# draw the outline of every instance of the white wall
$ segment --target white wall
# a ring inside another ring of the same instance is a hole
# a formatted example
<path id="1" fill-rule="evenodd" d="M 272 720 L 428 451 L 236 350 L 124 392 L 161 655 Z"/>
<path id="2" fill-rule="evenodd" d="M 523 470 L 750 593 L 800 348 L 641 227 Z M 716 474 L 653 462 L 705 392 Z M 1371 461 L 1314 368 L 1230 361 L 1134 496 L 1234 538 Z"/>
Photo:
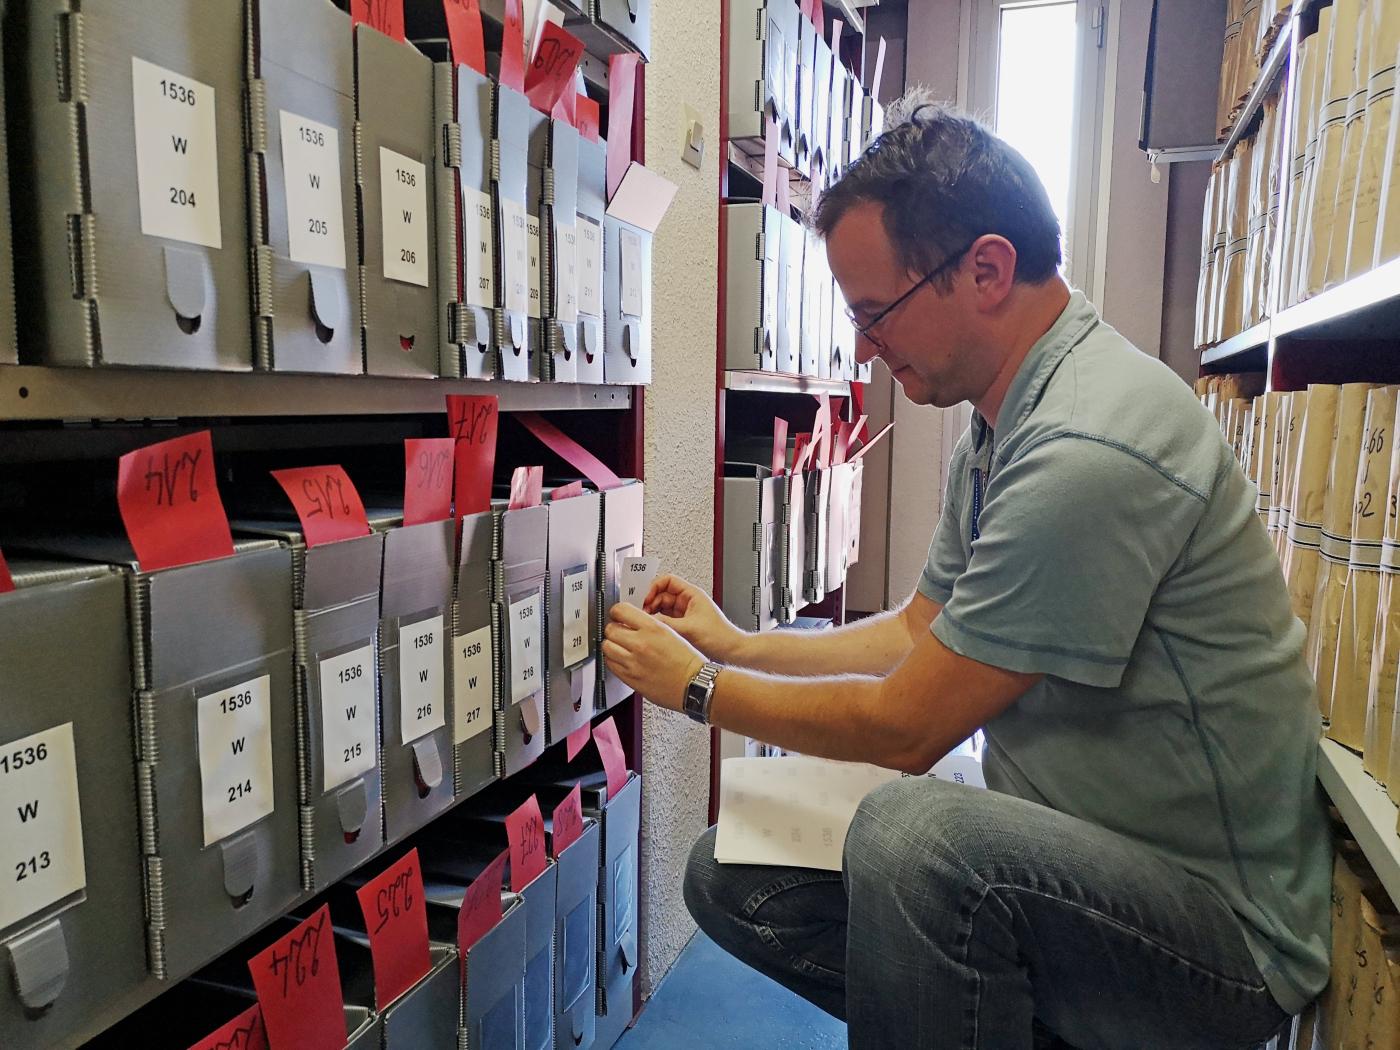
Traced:
<path id="1" fill-rule="evenodd" d="M 653 246 L 653 331 L 654 381 L 645 393 L 646 476 L 646 544 L 664 571 L 677 573 L 709 590 L 713 581 L 714 456 L 718 253 L 719 71 L 720 0 L 696 0 L 683 4 L 662 1 L 652 4 L 652 55 L 646 74 L 646 164 L 680 186 Z M 684 717 L 647 705 L 644 718 L 641 876 L 646 907 L 641 968 L 642 991 L 648 996 L 695 929 L 681 897 L 681 878 L 690 845 L 708 824 L 709 733 Z M 702 171 L 680 161 L 686 104 L 698 113 L 708 140 Z"/>

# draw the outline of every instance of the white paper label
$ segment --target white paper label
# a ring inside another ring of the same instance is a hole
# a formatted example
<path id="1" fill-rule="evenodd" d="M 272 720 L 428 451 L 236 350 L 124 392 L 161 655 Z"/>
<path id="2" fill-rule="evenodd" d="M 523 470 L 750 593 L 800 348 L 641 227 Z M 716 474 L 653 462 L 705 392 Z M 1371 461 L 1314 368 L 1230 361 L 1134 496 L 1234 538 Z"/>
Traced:
<path id="1" fill-rule="evenodd" d="M 323 788 L 328 791 L 373 769 L 377 762 L 375 694 L 375 663 L 373 646 L 368 644 L 355 650 L 321 660 L 319 666 L 322 726 Z"/>
<path id="2" fill-rule="evenodd" d="M 623 557 L 619 567 L 619 602 L 641 607 L 647 596 L 657 573 L 656 559 L 651 557 Z"/>
<path id="3" fill-rule="evenodd" d="M 619 232 L 621 243 L 621 308 L 624 315 L 639 317 L 643 314 L 643 288 L 644 278 L 642 266 L 642 234 L 622 226 Z"/>
<path id="4" fill-rule="evenodd" d="M 555 257 L 554 262 L 556 299 L 555 306 L 557 319 L 565 323 L 575 323 L 578 317 L 577 227 L 571 224 L 555 223 Z"/>
<path id="5" fill-rule="evenodd" d="M 542 317 L 542 276 L 540 222 L 538 217 L 527 214 L 526 223 L 527 247 L 529 255 L 529 308 L 528 315 L 532 318 L 538 319 Z"/>
<path id="6" fill-rule="evenodd" d="M 492 207 L 490 195 L 474 188 L 463 187 L 463 250 L 465 258 L 465 301 L 470 305 L 486 308 L 494 306 L 495 288 Z"/>
<path id="7" fill-rule="evenodd" d="M 239 685 L 197 698 L 197 725 L 204 822 L 204 846 L 208 846 L 238 832 L 273 812 L 274 806 L 272 754 L 270 677 L 265 675 Z"/>
<path id="8" fill-rule="evenodd" d="M 567 668 L 587 659 L 590 654 L 588 643 L 590 597 L 589 574 L 586 568 L 563 574 L 562 584 L 563 592 L 561 624 L 563 662 Z"/>
<path id="9" fill-rule="evenodd" d="M 511 672 L 512 703 L 518 703 L 534 694 L 542 687 L 541 630 L 541 595 L 536 591 L 528 597 L 510 604 L 508 612 L 512 667 Z"/>
<path id="10" fill-rule="evenodd" d="M 215 90 L 210 86 L 132 56 L 134 120 L 141 229 L 142 233 L 220 249 L 222 245 L 220 217 L 215 104 Z"/>
<path id="11" fill-rule="evenodd" d="M 6 845 L 5 881 L 8 888 L 0 896 L 0 928 L 4 928 L 47 907 L 86 886 L 80 810 L 72 723 L 66 723 L 8 743 L 0 754 L 0 832 Z"/>
<path id="12" fill-rule="evenodd" d="M 426 170 L 423 164 L 381 146 L 380 155 L 384 274 L 386 278 L 425 287 L 429 285 Z"/>
<path id="13" fill-rule="evenodd" d="M 445 724 L 443 628 L 444 618 L 441 614 L 412 623 L 399 625 L 400 723 L 401 743 L 407 745 Z"/>
<path id="14" fill-rule="evenodd" d="M 490 729 L 493 673 L 491 628 L 487 626 L 454 639 L 454 744 L 459 744 Z"/>
<path id="15" fill-rule="evenodd" d="M 523 314 L 528 312 L 529 304 L 529 266 L 525 210 L 523 205 L 502 197 L 499 204 L 503 246 L 502 255 L 505 307 L 509 311 Z"/>
<path id="16" fill-rule="evenodd" d="M 578 309 L 580 313 L 598 318 L 602 316 L 602 239 L 599 224 L 581 215 L 578 227 Z"/>
<path id="17" fill-rule="evenodd" d="M 284 110 L 280 112 L 281 140 L 289 235 L 289 257 L 296 262 L 345 269 L 346 264 L 338 130 Z"/>

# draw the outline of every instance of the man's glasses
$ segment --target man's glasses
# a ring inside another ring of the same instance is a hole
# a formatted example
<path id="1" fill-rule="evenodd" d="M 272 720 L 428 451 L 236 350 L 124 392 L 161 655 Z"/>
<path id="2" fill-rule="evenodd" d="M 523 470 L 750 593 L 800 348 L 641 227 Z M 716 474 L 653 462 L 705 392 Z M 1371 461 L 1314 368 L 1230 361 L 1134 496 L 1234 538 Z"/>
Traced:
<path id="1" fill-rule="evenodd" d="M 863 337 L 870 342 L 881 352 L 886 351 L 886 345 L 875 333 L 875 329 L 890 315 L 916 294 L 921 288 L 937 280 L 960 264 L 961 260 L 980 238 L 980 235 L 949 256 L 939 266 L 928 272 L 910 288 L 864 324 L 860 323 L 853 310 L 848 307 L 845 311 L 846 317 L 855 329 L 857 337 Z"/>

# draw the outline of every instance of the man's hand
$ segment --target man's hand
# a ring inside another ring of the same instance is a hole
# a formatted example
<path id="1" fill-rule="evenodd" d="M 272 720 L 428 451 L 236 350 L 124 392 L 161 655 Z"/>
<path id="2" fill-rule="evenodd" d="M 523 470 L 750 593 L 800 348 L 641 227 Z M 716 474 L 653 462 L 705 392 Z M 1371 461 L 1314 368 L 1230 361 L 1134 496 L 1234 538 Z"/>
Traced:
<path id="1" fill-rule="evenodd" d="M 656 578 L 643 605 L 646 612 L 654 614 L 659 621 L 671 628 L 708 658 L 720 662 L 733 662 L 734 651 L 745 635 L 727 619 L 712 598 L 699 588 L 676 576 L 668 575 Z"/>
<path id="2" fill-rule="evenodd" d="M 602 650 L 608 668 L 639 694 L 661 706 L 675 710 L 681 709 L 686 688 L 704 664 L 704 659 L 694 646 L 656 618 L 628 604 L 619 603 L 613 606 L 610 623 L 606 627 Z"/>

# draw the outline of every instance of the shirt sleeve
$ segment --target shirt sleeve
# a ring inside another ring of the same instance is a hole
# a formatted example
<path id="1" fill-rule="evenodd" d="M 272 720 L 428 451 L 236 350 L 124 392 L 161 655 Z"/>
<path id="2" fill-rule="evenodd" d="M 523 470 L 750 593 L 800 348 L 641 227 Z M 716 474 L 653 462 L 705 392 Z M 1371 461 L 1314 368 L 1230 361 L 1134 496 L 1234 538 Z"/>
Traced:
<path id="1" fill-rule="evenodd" d="M 1134 454 L 1090 438 L 1063 436 L 1042 442 L 995 472 L 984 494 L 984 506 L 968 563 L 930 629 L 948 648 L 979 662 L 1017 672 L 1046 674 L 1097 687 L 1117 687 L 1145 621 L 1154 593 L 1181 553 L 1204 508 L 1203 499 Z"/>
<path id="2" fill-rule="evenodd" d="M 949 479 L 946 485 L 942 509 L 930 545 L 927 561 L 917 586 L 918 593 L 941 605 L 946 605 L 952 595 L 954 583 L 967 567 L 968 559 L 961 523 L 966 499 L 963 491 L 966 473 L 965 456 L 955 453 L 949 468 Z"/>

